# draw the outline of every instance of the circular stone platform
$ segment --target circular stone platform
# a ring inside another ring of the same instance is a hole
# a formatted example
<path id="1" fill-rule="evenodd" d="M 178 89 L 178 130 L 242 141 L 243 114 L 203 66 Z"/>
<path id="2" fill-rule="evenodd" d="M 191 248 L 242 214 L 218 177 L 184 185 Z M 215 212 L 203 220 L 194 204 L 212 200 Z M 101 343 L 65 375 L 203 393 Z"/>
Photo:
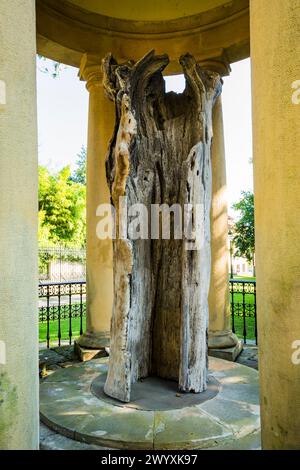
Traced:
<path id="1" fill-rule="evenodd" d="M 201 394 L 178 394 L 174 383 L 153 378 L 136 384 L 133 389 L 133 402 L 125 404 L 104 395 L 103 387 L 107 370 L 107 357 L 80 364 L 58 370 L 42 382 L 40 388 L 40 407 L 42 421 L 52 429 L 75 440 L 107 447 L 123 449 L 197 449 L 225 445 L 230 447 L 231 441 L 236 447 L 236 441 L 258 432 L 260 427 L 259 411 L 258 372 L 242 365 L 214 358 L 209 359 L 210 372 L 208 390 Z"/>

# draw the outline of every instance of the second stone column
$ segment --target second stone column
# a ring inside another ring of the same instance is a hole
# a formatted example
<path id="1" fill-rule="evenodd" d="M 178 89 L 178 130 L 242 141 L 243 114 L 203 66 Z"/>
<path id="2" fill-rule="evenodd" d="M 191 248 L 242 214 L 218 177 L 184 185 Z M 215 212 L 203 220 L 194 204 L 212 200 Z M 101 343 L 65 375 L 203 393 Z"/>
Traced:
<path id="1" fill-rule="evenodd" d="M 215 356 L 230 360 L 235 360 L 242 348 L 242 344 L 232 332 L 230 324 L 229 274 L 228 228 L 228 210 L 225 155 L 224 135 L 222 105 L 221 95 L 218 98 L 213 111 L 213 140 L 211 153 L 212 163 L 212 196 L 211 219 L 211 276 L 209 298 L 209 335 L 208 340 L 209 354 Z"/>
<path id="2" fill-rule="evenodd" d="M 115 116 L 114 105 L 105 97 L 102 82 L 102 76 L 101 59 L 92 57 L 85 54 L 82 60 L 80 70 L 80 78 L 86 81 L 89 95 L 88 139 L 87 152 L 87 316 L 86 331 L 77 342 L 81 347 L 91 349 L 102 349 L 109 345 L 111 314 L 112 310 L 113 290 L 112 239 L 101 240 L 97 236 L 96 230 L 99 219 L 96 214 L 99 204 L 110 204 L 110 197 L 106 179 L 105 163 L 108 145 L 113 132 Z"/>

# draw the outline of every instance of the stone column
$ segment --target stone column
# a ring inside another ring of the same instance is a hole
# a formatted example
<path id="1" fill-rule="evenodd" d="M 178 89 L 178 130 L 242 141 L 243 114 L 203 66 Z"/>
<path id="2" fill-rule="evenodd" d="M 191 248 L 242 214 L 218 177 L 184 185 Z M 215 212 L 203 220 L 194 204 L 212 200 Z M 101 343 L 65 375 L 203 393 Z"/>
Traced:
<path id="1" fill-rule="evenodd" d="M 271 8 L 268 1 L 252 0 L 250 4 L 253 112 L 254 178 L 256 242 L 256 263 L 260 388 L 261 400 L 262 445 L 264 449 L 300 449 L 300 443 L 300 295 L 300 142 L 299 133 L 300 111 L 299 88 L 300 72 L 300 13 L 298 0 L 273 0 Z"/>
<path id="2" fill-rule="evenodd" d="M 23 449 L 38 449 L 39 444 L 38 433 L 39 417 L 38 408 L 38 297 L 37 242 L 38 220 L 37 212 L 38 202 L 37 198 L 38 180 L 36 102 L 36 45 L 35 4 L 34 0 L 0 1 L 1 34 L 0 49 L 0 234 L 0 258 L 1 262 L 0 277 L 0 449 L 10 450 Z"/>
<path id="3" fill-rule="evenodd" d="M 101 240 L 97 237 L 96 230 L 97 224 L 100 220 L 96 213 L 99 204 L 110 204 L 110 196 L 106 178 L 105 162 L 109 141 L 112 135 L 114 126 L 114 107 L 112 103 L 104 94 L 102 83 L 101 59 L 83 55 L 80 71 L 80 77 L 87 82 L 87 88 L 89 92 L 88 144 L 87 149 L 87 330 L 77 343 L 84 348 L 101 349 L 109 345 L 110 325 L 112 309 L 113 293 L 112 240 Z"/>
<path id="4" fill-rule="evenodd" d="M 230 322 L 229 273 L 229 251 L 228 228 L 228 211 L 225 154 L 224 135 L 222 105 L 221 95 L 216 102 L 213 112 L 213 140 L 211 152 L 212 166 L 212 196 L 211 219 L 211 276 L 209 298 L 209 335 L 208 339 L 209 353 L 211 355 L 231 360 L 235 360 L 242 348 L 242 344 L 232 332 Z"/>

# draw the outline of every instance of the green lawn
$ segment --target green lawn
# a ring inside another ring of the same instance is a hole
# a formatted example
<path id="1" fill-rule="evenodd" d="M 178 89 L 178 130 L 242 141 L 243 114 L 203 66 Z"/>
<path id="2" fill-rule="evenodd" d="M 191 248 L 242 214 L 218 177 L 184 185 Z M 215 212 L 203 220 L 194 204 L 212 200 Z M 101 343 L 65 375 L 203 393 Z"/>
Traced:
<path id="1" fill-rule="evenodd" d="M 252 317 L 247 317 L 246 320 L 246 339 L 249 340 L 255 340 L 255 325 L 254 318 Z M 243 318 L 241 317 L 235 316 L 234 321 L 235 330 L 235 334 L 239 337 L 237 338 L 243 339 L 243 329 L 244 327 L 243 322 Z"/>
<path id="2" fill-rule="evenodd" d="M 245 304 L 255 305 L 254 304 L 254 294 L 250 293 L 245 293 Z M 238 303 L 242 304 L 243 302 L 243 294 L 238 292 L 234 293 L 234 303 Z M 230 302 L 232 299 L 230 294 L 230 296 Z"/>
<path id="3" fill-rule="evenodd" d="M 58 335 L 58 321 L 56 320 L 52 321 L 52 319 L 49 323 L 50 341 L 57 341 Z M 67 319 L 65 320 L 61 320 L 61 340 L 69 340 L 69 320 Z M 72 318 L 72 339 L 75 339 L 80 336 L 80 318 Z M 46 322 L 42 323 L 40 321 L 39 326 L 39 342 L 47 342 L 47 326 Z M 83 319 L 83 330 L 85 327 L 85 319 Z"/>
<path id="4" fill-rule="evenodd" d="M 255 329 L 254 318 L 250 317 L 246 317 L 246 325 L 247 339 L 251 340 L 255 340 Z M 58 321 L 56 320 L 54 321 L 50 321 L 50 346 L 58 341 Z M 235 327 L 235 332 L 239 338 L 243 338 L 243 318 L 235 315 L 235 319 L 234 323 Z M 80 318 L 72 318 L 72 341 L 80 336 Z M 61 320 L 61 340 L 69 340 L 69 320 Z M 39 323 L 39 342 L 47 342 L 47 323 Z M 83 331 L 85 328 L 85 317 L 83 320 Z"/>
<path id="5" fill-rule="evenodd" d="M 244 303 L 246 304 L 246 338 L 250 340 L 255 340 L 255 321 L 253 316 L 254 314 L 254 297 L 253 293 L 245 293 Z M 235 332 L 239 338 L 243 338 L 244 334 L 244 321 L 242 316 L 236 314 L 234 318 L 234 322 Z M 238 292 L 234 294 L 235 313 L 238 308 L 241 315 L 242 312 L 243 305 L 243 294 Z M 239 280 L 252 281 L 257 279 L 255 277 L 239 276 L 234 276 L 233 279 L 239 281 Z M 232 297 L 230 295 L 230 301 L 232 301 Z M 252 316 L 247 316 L 251 313 Z"/>
<path id="6" fill-rule="evenodd" d="M 58 311 L 57 307 L 51 307 L 50 315 L 49 328 L 50 344 L 58 341 L 58 336 L 59 324 L 58 320 L 52 320 L 51 317 L 56 316 Z M 80 336 L 80 325 L 81 321 L 78 313 L 80 308 L 80 304 L 73 304 L 72 307 L 72 315 L 78 315 L 72 317 L 71 325 L 72 329 L 72 340 L 73 340 Z M 44 313 L 43 317 L 43 321 L 39 321 L 39 342 L 47 342 L 47 327 L 46 314 Z M 69 331 L 70 323 L 69 318 L 65 318 L 60 321 L 61 340 L 69 340 Z M 82 320 L 82 326 L 84 332 L 85 328 L 86 319 L 84 314 Z M 66 312 L 63 313 L 66 315 Z"/>
<path id="7" fill-rule="evenodd" d="M 245 296 L 245 303 L 248 304 L 254 304 L 254 294 L 252 293 L 246 293 Z M 243 301 L 243 294 L 238 292 L 235 292 L 234 295 L 234 303 L 242 303 Z M 234 276 L 234 279 L 238 281 L 239 280 L 247 280 L 245 281 L 255 280 L 255 278 L 254 277 L 250 277 Z M 230 297 L 230 302 L 232 299 L 230 295 Z"/>
<path id="8" fill-rule="evenodd" d="M 254 307 L 254 293 L 245 293 L 244 299 L 246 311 L 246 338 L 250 340 L 255 340 L 255 330 Z M 244 334 L 244 320 L 242 315 L 243 307 L 243 294 L 239 292 L 235 292 L 233 298 L 234 303 L 235 307 L 234 326 L 236 335 L 240 338 L 243 338 Z M 239 280 L 255 280 L 255 278 L 251 277 L 246 278 L 241 276 L 235 276 L 234 279 Z M 230 294 L 230 301 L 232 301 L 232 297 Z M 239 311 L 239 315 L 237 314 Z"/>
<path id="9" fill-rule="evenodd" d="M 236 275 L 232 277 L 234 278 L 232 279 L 241 280 L 256 280 L 256 277 L 240 276 Z"/>

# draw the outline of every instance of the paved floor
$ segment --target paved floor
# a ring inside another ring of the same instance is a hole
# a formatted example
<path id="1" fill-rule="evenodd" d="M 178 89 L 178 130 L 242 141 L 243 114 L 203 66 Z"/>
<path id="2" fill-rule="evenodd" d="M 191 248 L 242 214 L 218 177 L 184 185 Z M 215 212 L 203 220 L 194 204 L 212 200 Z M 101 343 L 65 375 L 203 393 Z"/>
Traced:
<path id="1" fill-rule="evenodd" d="M 150 384 L 153 391 L 141 399 L 140 392 L 142 388 L 145 392 L 146 381 L 136 385 L 134 406 L 100 396 L 95 397 L 95 387 L 99 391 L 106 378 L 108 366 L 108 358 L 97 359 L 56 370 L 41 383 L 40 392 L 40 408 L 42 420 L 46 425 L 69 438 L 93 445 L 123 449 L 205 449 L 230 445 L 233 449 L 239 440 L 250 437 L 259 432 L 260 427 L 258 381 L 257 371 L 243 365 L 210 357 L 209 362 L 210 390 L 201 394 L 180 394 L 165 381 L 156 380 Z M 173 402 L 177 408 L 170 408 Z"/>
<path id="2" fill-rule="evenodd" d="M 47 371 L 50 372 L 57 369 L 59 367 L 65 367 L 70 365 L 73 363 L 80 363 L 74 353 L 74 349 L 73 345 L 64 345 L 60 347 L 56 347 L 49 349 L 44 348 L 39 350 L 39 356 L 40 364 L 45 364 Z M 42 343 L 39 347 L 42 348 Z"/>
<path id="3" fill-rule="evenodd" d="M 242 352 L 237 359 L 236 363 L 237 362 L 239 363 L 255 369 L 258 370 L 258 347 L 254 345 L 244 345 L 244 348 Z"/>
<path id="4" fill-rule="evenodd" d="M 44 371 L 49 378 L 54 372 L 68 368 L 76 364 L 80 367 L 80 363 L 75 356 L 73 350 L 73 346 L 63 346 L 50 349 L 40 350 L 40 363 L 44 365 Z M 41 432 L 40 445 L 41 449 L 67 449 L 83 449 L 100 450 L 108 447 L 99 446 L 96 442 L 92 443 L 85 443 L 77 441 L 51 430 L 43 424 L 41 424 Z M 217 450 L 226 449 L 260 449 L 260 433 L 255 429 L 241 439 L 228 440 L 217 444 L 215 442 L 213 448 Z M 257 347 L 252 346 L 245 346 L 244 350 L 238 359 L 238 363 L 257 369 Z M 91 363 L 96 363 L 98 360 L 91 361 Z M 205 447 L 208 449 L 211 447 Z"/>

